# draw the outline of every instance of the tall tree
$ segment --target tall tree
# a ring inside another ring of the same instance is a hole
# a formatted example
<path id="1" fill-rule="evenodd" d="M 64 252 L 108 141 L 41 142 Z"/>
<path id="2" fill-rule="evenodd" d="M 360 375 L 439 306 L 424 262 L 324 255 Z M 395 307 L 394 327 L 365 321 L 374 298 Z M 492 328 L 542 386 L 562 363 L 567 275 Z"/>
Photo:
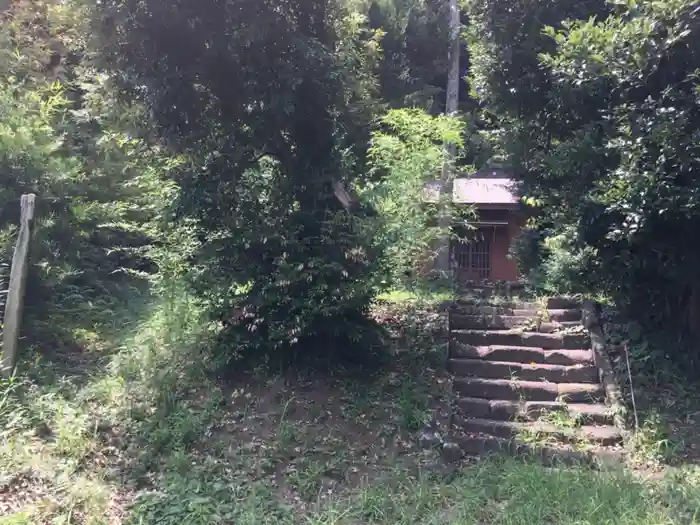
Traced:
<path id="1" fill-rule="evenodd" d="M 537 204 L 542 223 L 549 227 L 554 253 L 567 252 L 559 261 L 551 256 L 543 269 L 551 275 L 559 273 L 559 284 L 571 290 L 607 291 L 649 328 L 657 326 L 683 333 L 700 331 L 700 285 L 693 269 L 700 261 L 700 254 L 692 243 L 682 242 L 699 227 L 697 149 L 700 121 L 698 106 L 700 59 L 700 8 L 693 0 L 673 0 L 657 2 L 550 2 L 533 6 L 530 14 L 523 9 L 528 2 L 505 3 L 470 0 L 474 24 L 470 31 L 473 42 L 474 84 L 484 103 L 503 122 L 507 148 L 517 168 L 523 191 Z M 496 58 L 513 56 L 500 68 Z"/>
<path id="2" fill-rule="evenodd" d="M 567 19 L 587 19 L 591 17 L 605 17 L 611 6 L 606 0 L 465 0 L 464 5 L 469 22 L 465 31 L 469 52 L 469 79 L 471 91 L 498 123 L 508 127 L 503 119 L 533 116 L 541 112 L 547 103 L 547 94 L 551 86 L 551 79 L 548 73 L 540 67 L 540 54 L 554 51 L 557 44 L 543 33 L 544 27 L 560 27 Z"/>
<path id="3" fill-rule="evenodd" d="M 416 106 L 436 113 L 444 110 L 444 94 L 447 66 L 447 57 L 444 51 L 449 42 L 448 11 L 447 1 L 429 2 L 424 0 L 373 0 L 368 6 L 368 20 L 371 27 L 382 31 L 382 56 L 377 69 L 381 96 L 393 107 Z"/>
<path id="4" fill-rule="evenodd" d="M 306 337 L 328 337 L 351 332 L 348 323 L 359 319 L 374 292 L 371 269 L 373 258 L 361 231 L 335 197 L 336 182 L 352 182 L 360 173 L 365 145 L 354 137 L 366 132 L 372 112 L 374 83 L 371 71 L 375 38 L 342 4 L 331 0 L 241 0 L 235 3 L 210 0 L 107 0 L 96 7 L 103 62 L 129 93 L 146 102 L 159 132 L 170 147 L 192 159 L 192 169 L 183 170 L 178 179 L 182 190 L 181 213 L 197 219 L 203 244 L 198 260 L 201 289 L 219 315 L 228 315 L 234 306 L 246 312 L 240 323 L 249 329 L 243 333 L 262 333 L 265 337 L 252 339 L 284 347 Z"/>

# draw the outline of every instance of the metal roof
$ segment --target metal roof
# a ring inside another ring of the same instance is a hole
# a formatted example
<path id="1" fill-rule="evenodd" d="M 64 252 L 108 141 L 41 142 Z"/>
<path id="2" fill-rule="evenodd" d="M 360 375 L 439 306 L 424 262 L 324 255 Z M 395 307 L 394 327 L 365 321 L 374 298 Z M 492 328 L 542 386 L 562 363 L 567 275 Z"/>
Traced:
<path id="1" fill-rule="evenodd" d="M 484 205 L 517 205 L 519 199 L 514 190 L 514 179 L 502 177 L 494 178 L 486 178 L 480 177 L 476 173 L 476 177 L 460 178 L 453 180 L 453 203 Z M 439 202 L 441 181 L 429 181 L 425 187 L 425 201 L 430 202 Z"/>

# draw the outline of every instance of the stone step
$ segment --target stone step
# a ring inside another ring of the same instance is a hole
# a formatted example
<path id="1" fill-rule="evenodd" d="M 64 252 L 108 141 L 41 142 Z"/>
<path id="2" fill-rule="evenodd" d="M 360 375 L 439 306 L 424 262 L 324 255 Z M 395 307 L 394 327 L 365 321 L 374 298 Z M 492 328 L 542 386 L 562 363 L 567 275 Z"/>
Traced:
<path id="1" fill-rule="evenodd" d="M 570 321 L 581 322 L 582 318 L 582 312 L 580 308 L 573 309 L 548 309 L 546 313 L 546 317 L 549 321 L 558 322 L 565 322 Z"/>
<path id="2" fill-rule="evenodd" d="M 526 310 L 540 311 L 545 309 L 545 304 L 530 301 L 526 301 L 515 299 L 485 298 L 462 296 L 455 301 L 455 307 L 459 308 L 464 307 L 492 308 Z"/>
<path id="3" fill-rule="evenodd" d="M 550 297 L 547 301 L 547 309 L 550 310 L 573 309 L 580 309 L 581 307 L 582 301 L 579 299 L 567 297 Z"/>
<path id="4" fill-rule="evenodd" d="M 456 439 L 455 444 L 460 448 L 462 453 L 468 456 L 478 456 L 486 454 L 504 454 L 541 460 L 544 465 L 556 466 L 562 464 L 570 464 L 576 466 L 583 464 L 606 467 L 621 464 L 625 459 L 624 449 L 620 447 L 590 447 L 585 450 L 567 444 L 541 444 L 525 443 L 516 439 L 506 439 L 485 435 L 472 435 L 464 434 Z"/>
<path id="5" fill-rule="evenodd" d="M 572 420 L 590 424 L 608 425 L 613 423 L 613 415 L 609 407 L 601 403 L 578 403 L 566 404 L 554 401 L 534 401 L 524 402 L 504 400 L 494 400 L 475 398 L 458 398 L 457 405 L 466 416 L 480 419 L 501 420 L 524 420 L 533 421 L 553 412 L 567 412 Z"/>
<path id="6" fill-rule="evenodd" d="M 594 358 L 592 350 L 545 350 L 540 348 L 511 345 L 499 345 L 477 346 L 460 343 L 456 341 L 450 341 L 450 354 L 452 358 L 481 359 L 492 361 L 500 361 L 526 363 L 533 363 L 567 365 L 584 364 L 592 364 Z"/>
<path id="7" fill-rule="evenodd" d="M 527 325 L 532 322 L 533 317 L 529 316 L 493 315 L 472 315 L 450 314 L 450 329 L 510 329 Z"/>
<path id="8" fill-rule="evenodd" d="M 544 322 L 539 323 L 537 331 L 541 333 L 554 333 L 571 328 L 575 327 L 580 325 L 580 321 L 551 322 L 550 321 Z"/>
<path id="9" fill-rule="evenodd" d="M 504 315 L 528 317 L 536 317 L 545 310 L 534 308 L 526 309 L 500 306 L 478 305 L 460 305 L 456 303 L 451 306 L 450 313 L 458 315 Z"/>
<path id="10" fill-rule="evenodd" d="M 584 333 L 576 334 L 565 334 L 555 333 L 551 334 L 513 330 L 502 331 L 494 330 L 451 330 L 451 336 L 458 341 L 476 346 L 507 345 L 534 347 L 550 350 L 557 349 L 580 349 L 590 347 L 589 335 Z"/>
<path id="11" fill-rule="evenodd" d="M 454 390 L 461 396 L 465 397 L 517 401 L 562 401 L 570 403 L 602 402 L 605 398 L 604 390 L 601 385 L 588 383 L 551 383 L 534 381 L 470 378 L 455 378 L 453 384 Z"/>
<path id="12" fill-rule="evenodd" d="M 546 381 L 554 383 L 597 383 L 599 379 L 598 369 L 591 364 L 563 365 L 521 363 L 502 361 L 491 361 L 480 359 L 449 359 L 449 369 L 454 375 L 464 377 L 477 377 L 485 379 L 518 379 L 526 381 Z"/>
<path id="13" fill-rule="evenodd" d="M 542 439 L 543 441 L 554 440 L 564 443 L 586 442 L 606 446 L 611 446 L 621 442 L 622 437 L 618 429 L 613 426 L 600 426 L 586 425 L 579 427 L 561 427 L 539 422 L 521 422 L 463 418 L 457 417 L 453 423 L 464 432 L 490 435 L 500 438 L 509 438 L 523 436 L 531 436 Z"/>
<path id="14" fill-rule="evenodd" d="M 503 296 L 520 297 L 527 296 L 526 287 L 524 283 L 505 283 L 485 282 L 469 281 L 471 282 L 461 281 L 457 284 L 457 288 L 460 295 L 465 296 Z"/>

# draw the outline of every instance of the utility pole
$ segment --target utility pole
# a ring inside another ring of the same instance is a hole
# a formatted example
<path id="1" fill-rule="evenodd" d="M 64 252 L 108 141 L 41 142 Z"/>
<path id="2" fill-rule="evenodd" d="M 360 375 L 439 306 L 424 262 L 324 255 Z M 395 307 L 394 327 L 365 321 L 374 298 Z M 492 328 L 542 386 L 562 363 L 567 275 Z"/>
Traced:
<path id="1" fill-rule="evenodd" d="M 451 276 L 450 236 L 449 231 L 452 224 L 451 212 L 454 174 L 455 168 L 456 144 L 446 143 L 445 148 L 446 156 L 441 175 L 440 208 L 439 226 L 441 231 L 441 241 L 438 249 L 436 265 L 437 269 L 442 276 Z M 460 37 L 460 13 L 458 0 L 450 0 L 450 18 L 449 22 L 450 36 L 448 55 L 449 66 L 446 93 L 446 116 L 456 116 L 458 108 L 459 95 Z"/>

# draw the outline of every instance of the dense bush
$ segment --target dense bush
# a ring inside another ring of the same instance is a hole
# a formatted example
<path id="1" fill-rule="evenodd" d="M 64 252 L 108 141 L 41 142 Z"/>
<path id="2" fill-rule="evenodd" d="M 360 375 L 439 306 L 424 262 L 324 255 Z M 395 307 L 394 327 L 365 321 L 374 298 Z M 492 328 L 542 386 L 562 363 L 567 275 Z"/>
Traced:
<path id="1" fill-rule="evenodd" d="M 421 1 L 241 0 L 235 6 L 213 0 L 109 0 L 102 2 L 29 0 L 14 3 L 3 13 L 0 32 L 0 263 L 9 263 L 20 194 L 31 191 L 39 196 L 37 240 L 27 305 L 30 317 L 58 327 L 52 315 L 88 318 L 87 313 L 108 311 L 137 284 L 176 275 L 196 292 L 214 319 L 224 321 L 236 343 L 226 346 L 226 355 L 235 356 L 242 349 L 292 356 L 313 339 L 331 353 L 332 341 L 364 332 L 367 307 L 382 288 L 416 279 L 439 231 L 428 226 L 436 210 L 422 202 L 422 183 L 438 175 L 445 140 L 464 145 L 458 165 L 504 153 L 532 206 L 533 230 L 525 231 L 514 251 L 533 280 L 547 292 L 607 293 L 647 328 L 659 326 L 692 336 L 700 332 L 700 284 L 695 271 L 700 255 L 689 241 L 700 220 L 698 188 L 698 7 L 688 0 L 656 2 L 466 1 L 469 87 L 480 103 L 478 116 L 460 122 L 434 116 L 442 109 L 445 53 L 444 5 Z M 462 110 L 476 109 L 463 91 Z M 386 111 L 404 105 L 420 109 Z"/>
<path id="2" fill-rule="evenodd" d="M 235 10 L 217 1 L 112 0 L 105 2 L 30 0 L 11 4 L 2 14 L 0 37 L 0 263 L 10 262 L 20 194 L 32 191 L 38 195 L 37 230 L 27 300 L 27 320 L 50 331 L 70 330 L 76 319 L 89 325 L 111 317 L 121 300 L 154 290 L 168 295 L 170 278 L 193 289 L 213 319 L 225 323 L 224 361 L 246 350 L 290 356 L 320 340 L 325 355 L 367 332 L 366 310 L 379 292 L 416 271 L 416 258 L 437 230 L 425 230 L 421 216 L 430 216 L 421 206 L 422 180 L 435 177 L 443 161 L 442 141 L 459 139 L 459 124 L 414 113 L 420 134 L 391 125 L 387 117 L 372 138 L 379 117 L 392 105 L 418 104 L 434 112 L 441 109 L 445 35 L 442 7 L 423 2 L 317 0 L 312 2 L 242 1 Z M 405 156 L 392 158 L 402 143 Z"/>
<path id="3" fill-rule="evenodd" d="M 471 33 L 475 86 L 488 107 L 500 117 L 508 150 L 522 180 L 523 192 L 537 202 L 536 214 L 541 224 L 551 227 L 551 256 L 540 269 L 553 288 L 605 292 L 648 329 L 661 328 L 678 333 L 697 334 L 700 330 L 700 288 L 696 270 L 700 254 L 691 241 L 700 219 L 697 190 L 699 125 L 698 92 L 700 14 L 696 2 L 675 0 L 660 2 L 611 2 L 543 3 L 524 22 L 515 15 L 529 2 L 516 3 L 517 9 L 504 12 L 502 2 L 468 2 L 474 22 Z M 512 67 L 503 68 L 498 59 L 513 57 Z"/>
<path id="4" fill-rule="evenodd" d="M 420 110 L 393 110 L 380 119 L 381 129 L 374 133 L 369 152 L 370 165 L 379 182 L 367 183 L 362 194 L 378 213 L 379 221 L 376 240 L 384 247 L 383 264 L 386 276 L 392 286 L 409 285 L 427 277 L 439 240 L 448 233 L 437 226 L 437 204 L 425 202 L 424 186 L 427 181 L 435 180 L 447 159 L 444 143 L 463 144 L 464 125 L 459 119 L 443 116 L 434 117 Z M 467 214 L 471 210 L 461 210 Z"/>
<path id="5" fill-rule="evenodd" d="M 164 175 L 176 162 L 136 134 L 142 118 L 136 105 L 118 102 L 105 87 L 101 74 L 79 58 L 84 48 L 80 19 L 73 16 L 81 12 L 69 3 L 24 2 L 6 12 L 0 30 L 0 41 L 5 43 L 0 58 L 0 264 L 7 265 L 11 261 L 21 194 L 32 192 L 37 195 L 36 232 L 25 304 L 32 342 L 44 335 L 71 336 L 64 332 L 77 323 L 89 324 L 109 318 L 122 298 L 133 292 L 140 275 L 151 274 L 157 269 L 150 252 L 154 242 L 163 236 L 158 225 L 163 219 L 162 213 L 177 191 Z M 53 66 L 62 62 L 66 64 L 60 70 Z"/>
<path id="6" fill-rule="evenodd" d="M 550 294 L 589 294 L 596 290 L 599 280 L 598 272 L 599 268 L 595 250 L 589 246 L 578 244 L 575 229 L 568 227 L 550 236 L 540 230 L 527 230 L 522 233 L 515 246 L 515 256 L 521 267 L 527 274 L 530 284 L 535 289 Z"/>
<path id="7" fill-rule="evenodd" d="M 181 196 L 177 204 L 178 217 L 193 219 L 201 245 L 191 259 L 193 283 L 216 318 L 226 321 L 237 342 L 256 353 L 292 348 L 312 337 L 326 342 L 326 352 L 332 349 L 331 339 L 353 337 L 377 288 L 377 245 L 369 238 L 362 224 L 363 211 L 355 206 L 344 207 L 336 192 L 362 176 L 366 131 L 373 112 L 375 82 L 371 67 L 376 55 L 376 33 L 367 29 L 357 13 L 334 1 L 302 2 L 242 1 L 234 11 L 221 2 L 182 0 L 177 2 L 112 0 L 98 5 L 95 15 L 100 27 L 101 63 L 120 78 L 122 93 L 136 97 L 149 107 L 155 129 L 176 153 L 186 155 L 192 164 L 177 175 Z M 105 19 L 114 24 L 105 28 Z"/>

